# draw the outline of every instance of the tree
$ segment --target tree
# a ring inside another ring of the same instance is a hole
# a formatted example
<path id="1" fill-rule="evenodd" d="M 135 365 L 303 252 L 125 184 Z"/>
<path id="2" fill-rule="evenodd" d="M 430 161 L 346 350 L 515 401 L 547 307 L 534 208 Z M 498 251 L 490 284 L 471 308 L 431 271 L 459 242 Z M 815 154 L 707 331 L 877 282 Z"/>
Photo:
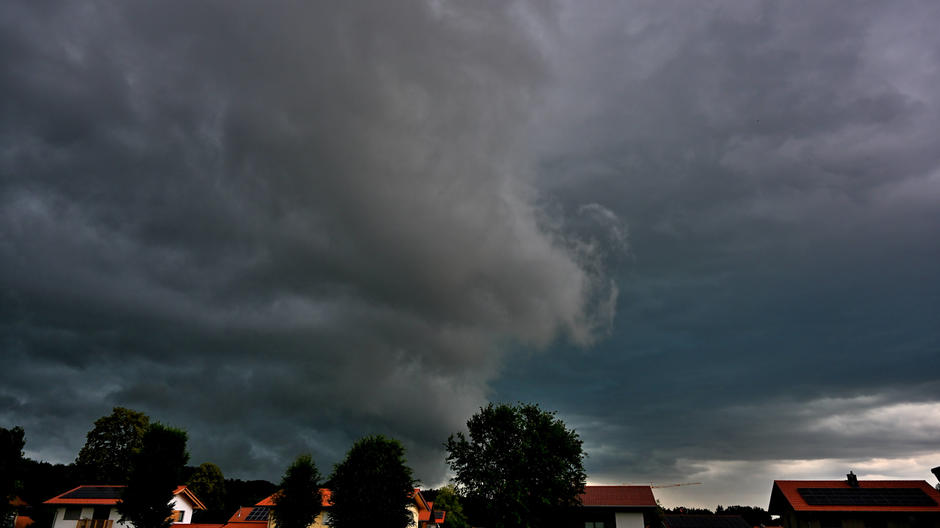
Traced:
<path id="1" fill-rule="evenodd" d="M 758 526 L 762 524 L 770 524 L 772 519 L 770 514 L 761 507 L 735 505 L 724 508 L 720 504 L 716 510 L 716 514 L 731 515 L 736 515 L 740 516 L 752 526 Z"/>
<path id="2" fill-rule="evenodd" d="M 122 515 L 121 522 L 129 521 L 137 528 L 168 528 L 171 523 L 172 508 L 169 504 L 172 499 L 174 490 L 180 482 L 181 472 L 189 457 L 186 451 L 187 435 L 185 431 L 160 424 L 151 424 L 144 435 L 140 451 L 133 456 L 129 481 L 117 509 Z"/>
<path id="3" fill-rule="evenodd" d="M 111 415 L 102 417 L 95 421 L 93 429 L 87 433 L 85 445 L 80 451 L 76 460 L 76 466 L 85 483 L 96 484 L 125 484 L 128 479 L 133 456 L 140 448 L 143 437 L 149 426 L 149 417 L 143 413 L 122 407 L 114 407 Z"/>
<path id="4" fill-rule="evenodd" d="M 281 482 L 280 489 L 274 499 L 275 506 L 272 511 L 277 528 L 305 528 L 312 524 L 322 509 L 322 501 L 320 493 L 320 474 L 310 455 L 300 455 L 287 469 Z"/>
<path id="5" fill-rule="evenodd" d="M 407 508 L 412 500 L 415 482 L 411 470 L 405 463 L 403 446 L 396 440 L 377 435 L 358 440 L 352 447 L 343 461 L 336 465 L 330 479 L 332 508 L 329 523 L 332 528 L 360 528 L 364 526 L 380 526 L 384 528 L 404 528 L 412 524 L 412 517 Z"/>
<path id="6" fill-rule="evenodd" d="M 495 405 L 490 403 L 467 421 L 469 438 L 460 432 L 450 436 L 445 444 L 448 453 L 447 460 L 455 474 L 457 492 L 469 499 L 480 512 L 471 512 L 483 517 L 473 522 L 495 528 L 547 526 L 567 509 L 578 504 L 586 482 L 583 460 L 582 442 L 576 432 L 568 429 L 555 415 L 533 404 Z"/>
<path id="7" fill-rule="evenodd" d="M 10 502 L 22 488 L 21 478 L 23 470 L 24 459 L 22 450 L 25 445 L 25 432 L 21 427 L 17 426 L 10 429 L 0 427 L 0 528 L 11 524 L 15 508 L 11 506 Z"/>
<path id="8" fill-rule="evenodd" d="M 216 520 L 220 513 L 224 515 L 225 479 L 221 469 L 216 465 L 210 462 L 205 462 L 199 466 L 186 483 L 187 487 L 201 500 L 206 507 L 206 514 L 203 518 Z M 220 522 L 226 520 L 220 518 Z"/>
<path id="9" fill-rule="evenodd" d="M 468 523 L 463 511 L 462 505 L 453 485 L 448 485 L 439 489 L 434 500 L 434 509 L 446 512 L 444 528 L 470 528 L 470 524 Z"/>

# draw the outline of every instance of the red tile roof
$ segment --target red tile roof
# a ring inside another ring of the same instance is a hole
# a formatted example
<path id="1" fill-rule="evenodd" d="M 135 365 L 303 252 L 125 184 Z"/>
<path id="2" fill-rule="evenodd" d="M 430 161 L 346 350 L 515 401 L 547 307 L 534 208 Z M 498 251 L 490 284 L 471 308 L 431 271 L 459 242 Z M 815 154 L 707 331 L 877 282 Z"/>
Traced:
<path id="1" fill-rule="evenodd" d="M 581 496 L 582 506 L 620 506 L 643 507 L 656 507 L 657 505 L 650 486 L 585 486 L 584 492 Z"/>
<path id="2" fill-rule="evenodd" d="M 936 502 L 936 506 L 922 506 L 852 505 L 809 505 L 798 492 L 798 488 L 836 488 L 847 489 L 851 487 L 845 480 L 818 481 L 813 480 L 776 480 L 772 488 L 770 509 L 771 513 L 782 511 L 787 504 L 795 511 L 877 511 L 885 512 L 896 511 L 919 512 L 940 512 L 940 493 L 925 481 L 890 480 L 876 481 L 872 480 L 864 481 L 858 481 L 859 487 L 865 489 L 920 489 Z"/>
<path id="3" fill-rule="evenodd" d="M 331 490 L 324 488 L 320 488 L 321 500 L 321 507 L 328 507 L 332 506 L 331 497 Z M 274 506 L 274 498 L 278 493 L 274 493 L 258 502 L 255 506 Z"/>
<path id="4" fill-rule="evenodd" d="M 61 504 L 65 505 L 70 504 L 99 505 L 115 505 L 119 502 L 120 498 L 102 498 L 98 499 L 90 498 L 63 498 L 67 495 L 81 489 L 95 488 L 122 489 L 126 486 L 106 485 L 83 485 L 78 486 L 44 502 L 44 504 Z"/>
<path id="5" fill-rule="evenodd" d="M 331 494 L 331 490 L 324 488 L 320 488 L 321 498 L 321 503 L 322 507 L 332 507 Z M 417 487 L 411 495 L 416 501 L 419 511 L 426 508 L 427 503 Z M 256 503 L 256 506 L 274 506 L 274 498 L 277 494 L 277 492 Z"/>
<path id="6" fill-rule="evenodd" d="M 78 490 L 82 489 L 101 488 L 113 490 L 123 489 L 127 486 L 120 485 L 82 485 L 65 492 L 44 502 L 44 504 L 83 505 L 115 505 L 121 500 L 117 496 L 110 498 L 66 498 L 66 496 Z M 179 486 L 174 490 L 173 495 L 183 495 L 192 503 L 195 509 L 205 510 L 205 507 L 186 486 Z"/>
<path id="7" fill-rule="evenodd" d="M 256 506 L 250 506 L 246 507 L 241 507 L 228 519 L 227 524 L 236 523 L 246 526 L 267 526 L 267 519 L 256 521 L 248 521 L 246 520 L 248 516 Z"/>

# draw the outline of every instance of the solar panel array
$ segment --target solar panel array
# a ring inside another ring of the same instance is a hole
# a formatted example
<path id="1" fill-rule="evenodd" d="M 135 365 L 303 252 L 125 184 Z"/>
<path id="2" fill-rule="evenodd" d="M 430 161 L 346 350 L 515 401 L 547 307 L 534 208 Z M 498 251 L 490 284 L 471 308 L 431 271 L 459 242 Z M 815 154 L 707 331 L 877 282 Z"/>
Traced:
<path id="1" fill-rule="evenodd" d="M 60 497 L 64 499 L 119 499 L 123 491 L 124 487 L 98 487 L 84 486 L 70 492 Z"/>
<path id="2" fill-rule="evenodd" d="M 905 506 L 909 507 L 926 506 L 937 506 L 936 502 L 921 489 L 917 488 L 797 488 L 798 492 L 808 505 L 817 506 Z"/>
<path id="3" fill-rule="evenodd" d="M 269 516 L 269 512 L 270 508 L 266 506 L 259 506 L 252 509 L 250 513 L 246 516 L 245 521 L 267 521 Z"/>

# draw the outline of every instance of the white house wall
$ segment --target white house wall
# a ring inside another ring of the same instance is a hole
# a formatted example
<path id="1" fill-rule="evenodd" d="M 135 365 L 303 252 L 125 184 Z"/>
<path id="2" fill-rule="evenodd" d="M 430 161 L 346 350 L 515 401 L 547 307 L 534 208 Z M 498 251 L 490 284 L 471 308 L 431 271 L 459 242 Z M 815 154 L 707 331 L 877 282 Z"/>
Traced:
<path id="1" fill-rule="evenodd" d="M 184 513 L 181 524 L 188 524 L 192 522 L 193 508 L 192 504 L 188 500 L 184 500 L 180 495 L 175 495 L 173 499 L 170 503 L 173 510 L 182 510 Z"/>
<path id="2" fill-rule="evenodd" d="M 56 509 L 53 528 L 76 528 L 78 520 L 64 520 L 66 507 L 60 507 Z M 94 506 L 83 506 L 80 515 L 80 519 L 92 519 L 94 511 Z M 115 506 L 111 506 L 108 518 L 116 523 L 121 517 Z M 122 526 L 129 528 L 133 528 L 132 524 L 128 523 Z"/>
<path id="3" fill-rule="evenodd" d="M 177 524 L 187 524 L 192 523 L 193 507 L 190 502 L 177 494 L 169 503 L 173 510 L 182 510 L 184 513 L 182 522 Z M 78 520 L 64 520 L 66 506 L 59 506 L 56 510 L 53 528 L 76 528 Z M 122 517 L 115 506 L 110 506 L 110 511 L 108 519 L 114 521 L 113 528 L 134 528 L 133 523 L 118 524 L 118 520 Z M 94 511 L 94 506 L 82 506 L 80 519 L 92 519 Z"/>
<path id="4" fill-rule="evenodd" d="M 645 528 L 643 513 L 633 513 L 615 512 L 615 528 Z"/>

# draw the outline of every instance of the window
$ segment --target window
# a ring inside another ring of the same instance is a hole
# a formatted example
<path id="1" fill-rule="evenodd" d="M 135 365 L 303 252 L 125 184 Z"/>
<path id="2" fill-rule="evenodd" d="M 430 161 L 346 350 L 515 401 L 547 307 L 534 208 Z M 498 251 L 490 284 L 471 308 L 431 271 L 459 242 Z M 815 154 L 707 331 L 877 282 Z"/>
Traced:
<path id="1" fill-rule="evenodd" d="M 93 517 L 94 520 L 104 520 L 109 519 L 111 507 L 107 506 L 94 506 Z"/>
<path id="2" fill-rule="evenodd" d="M 78 520 L 81 518 L 82 508 L 81 506 L 69 506 L 66 507 L 63 519 L 66 520 Z"/>
<path id="3" fill-rule="evenodd" d="M 174 510 L 171 519 L 172 522 L 181 523 L 183 522 L 184 516 L 184 511 L 182 510 Z"/>
<path id="4" fill-rule="evenodd" d="M 597 521 L 593 522 L 585 522 L 585 528 L 604 528 L 604 522 L 600 521 Z"/>

